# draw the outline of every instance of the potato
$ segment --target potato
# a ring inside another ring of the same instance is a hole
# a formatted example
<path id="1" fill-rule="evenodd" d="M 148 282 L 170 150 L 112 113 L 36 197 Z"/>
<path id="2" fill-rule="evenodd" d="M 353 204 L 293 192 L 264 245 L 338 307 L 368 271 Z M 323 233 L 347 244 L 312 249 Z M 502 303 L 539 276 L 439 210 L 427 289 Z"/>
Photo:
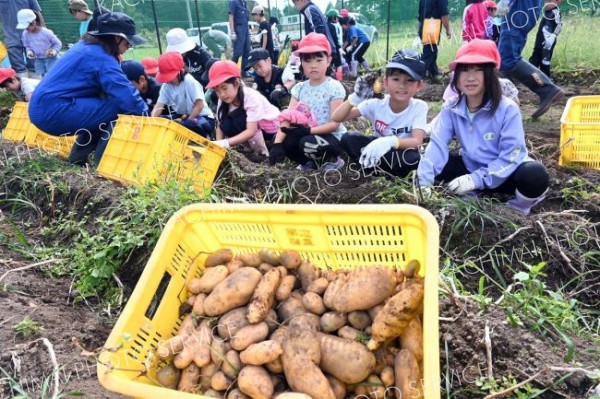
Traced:
<path id="1" fill-rule="evenodd" d="M 366 398 L 368 397 L 369 389 L 366 385 L 360 384 L 355 387 L 355 395 L 352 397 L 357 398 Z"/>
<path id="2" fill-rule="evenodd" d="M 275 399 L 312 399 L 310 396 L 302 393 L 292 392 L 285 392 L 276 396 Z"/>
<path id="3" fill-rule="evenodd" d="M 274 386 L 267 371 L 263 368 L 258 366 L 245 366 L 239 373 L 237 384 L 239 389 L 244 393 L 254 399 L 271 399 L 274 391 Z"/>
<path id="4" fill-rule="evenodd" d="M 275 300 L 275 294 L 281 280 L 281 276 L 279 270 L 273 269 L 266 273 L 262 277 L 255 290 L 248 306 L 248 311 L 247 315 L 248 321 L 252 324 L 258 323 L 264 320 L 274 304 Z"/>
<path id="5" fill-rule="evenodd" d="M 352 341 L 345 339 L 322 333 L 316 333 L 320 343 L 321 352 L 320 369 L 347 384 L 354 384 L 363 381 L 373 372 L 376 362 L 375 356 L 362 344 L 356 341 Z"/>
<path id="6" fill-rule="evenodd" d="M 420 365 L 423 360 L 423 333 L 422 324 L 418 316 L 411 320 L 406 328 L 400 337 L 401 342 L 400 349 L 406 349 L 410 350 Z"/>
<path id="7" fill-rule="evenodd" d="M 203 367 L 209 364 L 211 360 L 211 354 L 210 347 L 212 340 L 212 329 L 211 320 L 205 319 L 200 324 L 194 331 L 194 332 L 185 339 L 183 349 L 180 353 L 176 354 L 173 363 L 177 368 L 182 369 L 188 367 L 190 363 L 194 362 L 199 367 Z"/>
<path id="8" fill-rule="evenodd" d="M 205 267 L 208 268 L 213 267 L 219 265 L 224 265 L 233 258 L 233 252 L 229 249 L 221 249 L 214 252 L 207 257 L 205 263 Z"/>
<path id="9" fill-rule="evenodd" d="M 320 276 L 328 280 L 328 282 L 332 282 L 333 281 L 337 278 L 338 274 L 338 272 L 331 270 L 323 270 Z"/>
<path id="10" fill-rule="evenodd" d="M 285 327 L 281 327 L 276 330 L 270 335 L 269 339 L 277 342 L 282 346 L 285 339 L 286 339 L 287 335 L 287 328 Z"/>
<path id="11" fill-rule="evenodd" d="M 277 341 L 271 340 L 267 340 L 253 344 L 240 353 L 240 359 L 243 364 L 250 365 L 260 366 L 274 361 L 282 355 L 282 347 Z"/>
<path id="12" fill-rule="evenodd" d="M 295 269 L 301 264 L 302 260 L 300 254 L 296 251 L 290 250 L 282 252 L 279 258 L 281 264 L 288 269 Z"/>
<path id="13" fill-rule="evenodd" d="M 282 374 L 283 372 L 283 365 L 280 357 L 273 361 L 266 364 L 265 365 L 268 371 L 269 371 L 274 374 Z"/>
<path id="14" fill-rule="evenodd" d="M 227 394 L 227 399 L 250 399 L 249 396 L 248 396 L 243 393 L 237 388 L 236 388 L 232 390 Z"/>
<path id="15" fill-rule="evenodd" d="M 198 384 L 200 377 L 200 368 L 194 363 L 192 363 L 184 369 L 181 373 L 181 377 L 178 384 L 177 389 L 183 392 L 194 393 Z"/>
<path id="16" fill-rule="evenodd" d="M 289 328 L 309 329 L 313 331 L 319 331 L 320 318 L 316 315 L 311 313 L 304 314 L 298 315 L 291 319 L 289 324 Z"/>
<path id="17" fill-rule="evenodd" d="M 214 336 L 211 345 L 211 360 L 216 366 L 220 368 L 224 360 L 226 351 L 225 342 L 221 340 Z"/>
<path id="18" fill-rule="evenodd" d="M 200 387 L 203 391 L 204 390 L 209 388 L 211 384 L 212 378 L 219 370 L 219 367 L 215 364 L 211 362 L 206 366 L 201 368 L 200 377 Z"/>
<path id="19" fill-rule="evenodd" d="M 371 325 L 372 322 L 367 311 L 353 311 L 348 314 L 348 321 L 351 326 L 359 330 L 363 330 Z"/>
<path id="20" fill-rule="evenodd" d="M 231 338 L 236 335 L 237 331 L 241 328 L 246 326 L 250 324 L 246 317 L 247 311 L 247 307 L 241 307 L 229 311 L 219 318 L 218 324 L 217 326 L 218 330 L 218 334 L 223 340 L 227 340 Z"/>
<path id="21" fill-rule="evenodd" d="M 207 389 L 209 390 L 205 390 L 202 394 L 204 396 L 214 398 L 223 398 L 223 395 L 215 390 L 211 389 Z"/>
<path id="22" fill-rule="evenodd" d="M 247 254 L 242 254 L 238 255 L 238 259 L 243 262 L 243 263 L 246 267 L 250 267 L 257 268 L 262 262 L 258 254 L 254 253 L 245 253 Z"/>
<path id="23" fill-rule="evenodd" d="M 344 326 L 347 322 L 347 318 L 345 314 L 333 311 L 322 314 L 320 321 L 320 327 L 321 331 L 326 332 L 332 332 L 336 331 Z"/>
<path id="24" fill-rule="evenodd" d="M 226 266 L 230 275 L 244 266 L 243 262 L 240 262 L 242 261 L 235 259 L 233 259 L 226 263 Z"/>
<path id="25" fill-rule="evenodd" d="M 361 332 L 358 330 L 352 327 L 348 326 L 344 326 L 337 330 L 338 337 L 343 338 L 351 340 L 356 340 L 361 336 Z"/>
<path id="26" fill-rule="evenodd" d="M 384 399 L 386 389 L 383 383 L 379 377 L 375 375 L 370 375 L 367 380 L 368 388 L 368 396 L 372 399 Z"/>
<path id="27" fill-rule="evenodd" d="M 283 325 L 287 324 L 294 317 L 298 315 L 307 313 L 307 311 L 303 304 L 302 299 L 302 295 L 298 292 L 293 292 L 289 298 L 279 304 L 278 309 L 277 307 L 278 318 Z"/>
<path id="28" fill-rule="evenodd" d="M 250 300 L 262 276 L 258 270 L 248 267 L 244 267 L 230 275 L 227 278 L 217 285 L 204 301 L 204 308 L 206 315 L 211 316 L 221 315 L 235 308 L 246 305 Z"/>
<path id="29" fill-rule="evenodd" d="M 412 353 L 406 349 L 402 349 L 396 357 L 394 366 L 395 372 L 395 386 L 399 389 L 402 398 L 413 398 L 418 399 L 423 398 L 421 374 L 420 374 L 418 362 Z"/>
<path id="30" fill-rule="evenodd" d="M 282 277 L 282 278 L 288 275 L 288 269 L 287 269 L 283 266 L 277 266 L 276 268 L 279 270 Z"/>
<path id="31" fill-rule="evenodd" d="M 221 366 L 221 371 L 228 377 L 233 379 L 237 378 L 239 371 L 241 368 L 241 361 L 239 357 L 239 353 L 235 350 L 231 350 L 225 354 L 225 359 Z"/>
<path id="32" fill-rule="evenodd" d="M 159 369 L 156 374 L 156 378 L 160 385 L 166 388 L 173 389 L 177 389 L 181 376 L 181 370 L 177 369 L 173 364 L 167 364 L 167 365 Z"/>
<path id="33" fill-rule="evenodd" d="M 217 285 L 225 279 L 228 275 L 228 271 L 227 267 L 223 265 L 217 266 L 205 269 L 197 285 L 201 293 L 209 294 L 214 288 Z"/>
<path id="34" fill-rule="evenodd" d="M 264 249 L 264 248 L 260 250 L 259 249 L 258 255 L 261 261 L 269 264 L 273 266 L 277 266 L 280 265 L 280 261 L 279 256 L 273 250 L 269 249 Z"/>
<path id="35" fill-rule="evenodd" d="M 287 337 L 284 342 L 283 348 L 282 361 L 284 369 L 284 373 L 290 387 L 293 391 L 306 394 L 315 399 L 336 399 L 329 382 L 321 370 L 318 366 L 321 359 L 321 352 L 320 343 L 316 332 L 304 329 L 293 329 L 289 328 Z"/>
<path id="36" fill-rule="evenodd" d="M 305 308 L 309 311 L 313 313 L 318 315 L 322 315 L 326 310 L 322 299 L 319 295 L 312 292 L 307 292 L 303 297 L 302 302 Z"/>
<path id="37" fill-rule="evenodd" d="M 181 352 L 189 335 L 193 333 L 196 327 L 192 315 L 187 315 L 183 320 L 177 333 L 177 335 L 167 340 L 159 342 L 156 352 L 159 358 L 163 359 L 167 359 Z"/>
<path id="38" fill-rule="evenodd" d="M 379 312 L 383 309 L 384 305 L 377 305 L 368 310 L 369 318 L 370 316 L 371 321 L 375 320 L 375 318 Z"/>
<path id="39" fill-rule="evenodd" d="M 276 296 L 277 301 L 285 301 L 290 295 L 293 290 L 296 281 L 296 277 L 292 275 L 287 275 L 283 277 L 281 282 L 276 292 Z"/>
<path id="40" fill-rule="evenodd" d="M 346 394 L 346 388 L 345 384 L 334 377 L 329 375 L 326 376 L 326 377 L 334 393 L 336 399 L 344 399 L 344 398 Z"/>
<path id="41" fill-rule="evenodd" d="M 326 278 L 322 277 L 320 277 L 312 282 L 307 288 L 306 291 L 315 293 L 321 296 L 323 295 L 329 283 L 329 282 Z"/>
<path id="42" fill-rule="evenodd" d="M 240 351 L 244 350 L 253 343 L 257 343 L 265 340 L 269 333 L 268 326 L 266 322 L 259 322 L 261 323 L 246 326 L 237 331 L 235 335 L 231 340 L 231 345 L 234 350 Z"/>
<path id="43" fill-rule="evenodd" d="M 203 293 L 196 295 L 195 301 L 194 301 L 192 309 L 192 313 L 196 316 L 205 316 L 204 306 L 204 302 L 207 296 L 207 294 Z"/>
<path id="44" fill-rule="evenodd" d="M 279 325 L 278 317 L 276 312 L 272 307 L 267 314 L 267 316 L 264 321 L 267 323 L 269 329 L 269 333 L 271 333 L 277 329 L 278 328 L 279 328 L 280 323 Z"/>
<path id="45" fill-rule="evenodd" d="M 389 387 L 393 385 L 395 380 L 394 369 L 394 368 L 390 366 L 386 366 L 381 372 L 380 374 L 380 378 L 383 383 L 386 387 Z"/>
<path id="46" fill-rule="evenodd" d="M 192 306 L 195 302 L 197 296 L 198 295 L 194 294 L 188 297 L 185 303 Z"/>
<path id="47" fill-rule="evenodd" d="M 374 267 L 354 270 L 345 276 L 341 275 L 334 281 L 330 283 L 324 295 L 324 302 L 327 307 L 333 310 L 344 313 L 359 310 L 367 310 L 377 305 L 382 303 L 393 294 L 396 286 L 396 279 L 392 269 L 381 267 Z"/>
<path id="48" fill-rule="evenodd" d="M 198 294 L 201 292 L 200 279 L 198 278 L 192 278 L 187 284 L 188 291 L 192 294 Z"/>
<path id="49" fill-rule="evenodd" d="M 317 269 L 310 262 L 306 261 L 302 261 L 298 268 L 297 273 L 300 280 L 301 285 L 302 289 L 306 292 L 311 283 L 315 280 L 319 278 Z"/>
<path id="50" fill-rule="evenodd" d="M 222 371 L 218 371 L 212 376 L 211 381 L 211 388 L 217 391 L 223 391 L 229 388 L 232 384 L 232 380 L 227 377 Z"/>
<path id="51" fill-rule="evenodd" d="M 262 273 L 265 274 L 269 271 L 276 268 L 274 266 L 268 263 L 264 262 L 258 266 L 258 270 Z"/>
<path id="52" fill-rule="evenodd" d="M 422 304 L 424 295 L 424 289 L 422 280 L 418 279 L 414 279 L 410 282 L 415 282 L 420 281 L 420 283 L 414 283 L 409 285 L 391 298 L 377 315 L 372 326 L 372 337 L 368 344 L 369 349 L 374 350 L 382 343 L 388 340 L 402 335 L 409 323 L 416 315 Z"/>
<path id="53" fill-rule="evenodd" d="M 421 268 L 420 262 L 417 260 L 410 260 L 407 265 L 403 268 L 402 272 L 405 277 L 409 279 L 411 279 L 417 276 L 418 276 L 419 272 Z"/>

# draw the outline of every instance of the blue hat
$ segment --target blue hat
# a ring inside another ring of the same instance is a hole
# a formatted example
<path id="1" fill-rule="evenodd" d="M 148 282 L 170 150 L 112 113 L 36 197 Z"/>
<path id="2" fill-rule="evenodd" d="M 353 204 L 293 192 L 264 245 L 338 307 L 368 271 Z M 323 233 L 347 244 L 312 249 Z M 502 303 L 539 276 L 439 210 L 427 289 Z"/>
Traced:
<path id="1" fill-rule="evenodd" d="M 118 12 L 108 12 L 100 15 L 97 20 L 97 30 L 88 32 L 92 36 L 112 35 L 123 37 L 132 45 L 138 45 L 144 43 L 146 40 L 136 34 L 136 29 L 135 22 L 128 15 Z"/>
<path id="2" fill-rule="evenodd" d="M 386 69 L 398 69 L 406 73 L 414 79 L 417 80 L 422 80 L 426 72 L 426 66 L 417 52 L 411 49 L 401 49 L 396 52 L 386 66 Z"/>
<path id="3" fill-rule="evenodd" d="M 123 71 L 127 77 L 129 81 L 138 81 L 139 77 L 143 75 L 146 75 L 144 66 L 140 62 L 133 60 L 126 60 L 121 63 L 121 67 Z"/>

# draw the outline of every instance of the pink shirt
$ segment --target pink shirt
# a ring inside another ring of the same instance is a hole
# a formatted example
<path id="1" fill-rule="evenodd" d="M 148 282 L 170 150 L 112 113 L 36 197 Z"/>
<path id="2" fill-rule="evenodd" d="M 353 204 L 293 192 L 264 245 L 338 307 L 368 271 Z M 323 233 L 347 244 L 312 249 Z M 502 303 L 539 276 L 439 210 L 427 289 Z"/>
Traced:
<path id="1" fill-rule="evenodd" d="M 474 3 L 468 6 L 464 11 L 462 35 L 463 41 L 469 42 L 475 38 L 482 39 L 486 39 L 486 23 L 488 16 L 487 5 L 483 2 L 481 3 Z"/>
<path id="2" fill-rule="evenodd" d="M 261 94 L 257 91 L 249 87 L 243 86 L 244 94 L 244 104 L 243 106 L 246 111 L 246 118 L 247 122 L 251 122 L 272 121 L 276 120 L 280 113 L 279 109 L 273 105 Z M 230 112 L 237 108 L 230 104 L 229 111 Z M 221 104 L 221 100 L 219 99 L 218 108 Z"/>

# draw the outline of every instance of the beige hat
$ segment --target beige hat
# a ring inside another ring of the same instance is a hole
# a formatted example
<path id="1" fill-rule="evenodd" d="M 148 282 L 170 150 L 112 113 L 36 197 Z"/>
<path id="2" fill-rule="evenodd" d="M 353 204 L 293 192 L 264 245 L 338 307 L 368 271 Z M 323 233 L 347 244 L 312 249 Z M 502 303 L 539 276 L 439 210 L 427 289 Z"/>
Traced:
<path id="1" fill-rule="evenodd" d="M 89 8 L 87 4 L 84 0 L 70 0 L 69 3 L 69 9 L 73 11 L 81 11 L 87 14 L 92 15 L 93 13 Z"/>
<path id="2" fill-rule="evenodd" d="M 251 14 L 264 14 L 264 8 L 262 6 L 258 5 L 257 5 L 253 7 Z"/>

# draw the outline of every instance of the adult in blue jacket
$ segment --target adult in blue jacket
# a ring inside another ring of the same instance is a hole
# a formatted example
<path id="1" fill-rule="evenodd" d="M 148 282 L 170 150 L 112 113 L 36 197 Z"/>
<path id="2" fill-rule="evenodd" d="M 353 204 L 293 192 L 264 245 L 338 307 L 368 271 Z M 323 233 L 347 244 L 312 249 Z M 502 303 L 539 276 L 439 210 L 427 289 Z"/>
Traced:
<path id="1" fill-rule="evenodd" d="M 251 47 L 249 28 L 249 12 L 246 0 L 229 0 L 229 17 L 230 37 L 233 43 L 233 52 L 232 61 L 237 63 L 241 55 L 242 61 L 241 69 L 245 75 L 248 55 Z"/>
<path id="2" fill-rule="evenodd" d="M 305 35 L 312 33 L 319 33 L 325 35 L 329 41 L 332 53 L 332 57 L 336 59 L 337 48 L 329 29 L 326 18 L 320 9 L 310 0 L 293 0 L 294 6 L 298 12 L 302 13 L 305 19 L 304 24 Z"/>
<path id="3" fill-rule="evenodd" d="M 39 84 L 31 99 L 29 113 L 31 122 L 42 131 L 55 136 L 78 135 L 69 157 L 69 162 L 80 165 L 86 165 L 91 152 L 95 151 L 95 159 L 98 164 L 112 131 L 112 126 L 118 114 L 129 114 L 140 115 L 148 113 L 148 107 L 120 67 L 119 58 L 130 46 L 143 43 L 144 39 L 137 35 L 134 21 L 127 15 L 116 12 L 110 12 L 101 15 L 98 19 L 98 30 L 88 33 L 61 58 Z"/>

